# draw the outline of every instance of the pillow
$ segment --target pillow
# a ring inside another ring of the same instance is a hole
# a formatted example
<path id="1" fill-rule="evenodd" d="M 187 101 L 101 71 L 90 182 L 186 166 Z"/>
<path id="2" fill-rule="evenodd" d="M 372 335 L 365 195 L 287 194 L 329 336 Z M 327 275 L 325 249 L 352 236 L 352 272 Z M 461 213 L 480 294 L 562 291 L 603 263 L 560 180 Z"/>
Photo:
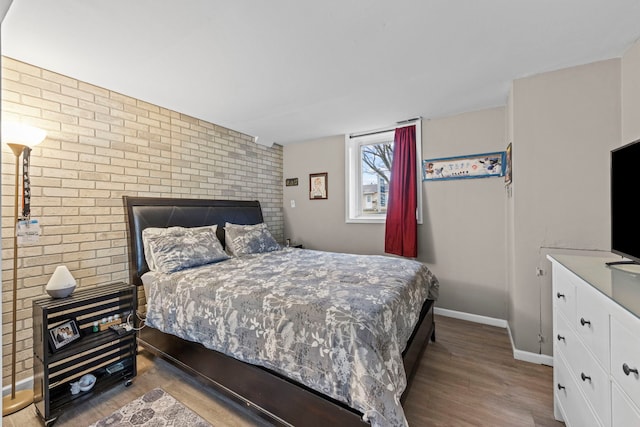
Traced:
<path id="1" fill-rule="evenodd" d="M 205 230 L 193 230 L 187 229 L 182 233 L 177 233 L 173 234 L 169 233 L 153 236 L 148 239 L 148 245 L 158 271 L 165 273 L 171 273 L 188 268 L 225 260 L 229 258 L 217 237 L 215 231 L 210 228 Z"/>
<path id="2" fill-rule="evenodd" d="M 217 225 L 209 225 L 211 226 L 195 227 L 186 228 L 177 226 L 165 228 L 158 228 L 150 227 L 143 230 L 142 233 L 143 249 L 145 258 L 147 265 L 151 271 L 157 271 L 158 269 L 152 252 L 149 246 L 149 239 L 153 237 L 165 235 L 182 236 L 185 232 L 196 233 L 211 230 L 216 234 Z"/>
<path id="3" fill-rule="evenodd" d="M 240 256 L 248 254 L 259 253 L 274 251 L 282 249 L 278 243 L 277 243 L 269 231 L 265 223 L 253 225 L 241 225 L 225 223 L 225 241 L 228 252 L 234 256 Z"/>

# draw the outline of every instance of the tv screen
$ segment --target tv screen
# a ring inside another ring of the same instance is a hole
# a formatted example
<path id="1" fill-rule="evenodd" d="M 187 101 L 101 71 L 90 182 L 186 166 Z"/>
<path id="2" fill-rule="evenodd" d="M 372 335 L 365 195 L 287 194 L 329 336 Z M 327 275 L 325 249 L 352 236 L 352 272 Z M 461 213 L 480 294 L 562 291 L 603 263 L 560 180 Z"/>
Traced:
<path id="1" fill-rule="evenodd" d="M 640 216 L 636 206 L 638 202 L 638 192 L 640 188 L 640 139 L 611 151 L 611 244 L 612 252 L 640 264 Z"/>

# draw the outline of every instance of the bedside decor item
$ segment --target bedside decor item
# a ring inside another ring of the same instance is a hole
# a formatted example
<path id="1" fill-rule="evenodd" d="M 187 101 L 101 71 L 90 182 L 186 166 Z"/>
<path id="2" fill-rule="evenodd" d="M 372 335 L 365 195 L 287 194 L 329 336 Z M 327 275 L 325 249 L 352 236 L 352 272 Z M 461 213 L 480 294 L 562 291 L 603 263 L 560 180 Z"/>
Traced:
<path id="1" fill-rule="evenodd" d="M 15 155 L 14 207 L 13 256 L 12 306 L 11 361 L 11 393 L 3 398 L 3 417 L 18 411 L 33 403 L 33 390 L 24 390 L 16 391 L 16 329 L 17 295 L 18 257 L 18 241 L 17 237 L 19 217 L 18 213 L 19 199 L 19 179 L 20 157 L 23 152 L 30 152 L 31 148 L 44 140 L 46 133 L 42 130 L 25 124 L 5 122 L 3 120 L 1 134 L 2 141 L 6 143 Z M 28 216 L 29 208 L 29 193 L 25 191 L 23 199 L 25 203 L 25 210 Z M 28 180 L 26 181 L 23 189 L 29 190 Z"/>
<path id="2" fill-rule="evenodd" d="M 76 289 L 76 280 L 65 265 L 57 266 L 46 286 L 46 290 L 49 295 L 54 298 L 64 298 L 70 295 Z"/>
<path id="3" fill-rule="evenodd" d="M 96 382 L 96 378 L 94 375 L 90 374 L 85 374 L 87 375 L 82 376 L 78 382 L 79 386 L 79 390 L 83 392 L 88 391 L 92 389 Z"/>
<path id="4" fill-rule="evenodd" d="M 51 346 L 51 350 L 54 352 L 75 341 L 81 337 L 75 320 L 69 319 L 61 324 L 49 329 L 49 341 Z"/>
<path id="5" fill-rule="evenodd" d="M 80 385 L 79 381 L 75 382 L 70 383 L 70 390 L 72 395 L 76 395 L 80 393 Z"/>
<path id="6" fill-rule="evenodd" d="M 317 173 L 309 175 L 310 179 L 309 182 L 310 188 L 309 199 L 314 200 L 328 199 L 328 173 L 324 173 Z"/>

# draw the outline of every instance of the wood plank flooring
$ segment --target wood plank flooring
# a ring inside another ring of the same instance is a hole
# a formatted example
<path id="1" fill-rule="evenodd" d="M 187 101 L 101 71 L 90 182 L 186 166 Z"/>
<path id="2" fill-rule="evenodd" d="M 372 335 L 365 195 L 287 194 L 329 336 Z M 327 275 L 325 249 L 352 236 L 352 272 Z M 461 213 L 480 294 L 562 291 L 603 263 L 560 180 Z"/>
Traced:
<path id="1" fill-rule="evenodd" d="M 404 406 L 407 418 L 411 427 L 467 426 L 516 427 L 548 427 L 565 425 L 553 419 L 552 386 L 552 368 L 514 360 L 510 342 L 506 330 L 436 315 L 436 342 L 431 342 L 425 353 Z M 264 421 L 258 419 L 240 405 L 220 395 L 212 388 L 174 366 L 143 351 L 138 355 L 138 375 L 130 387 L 118 386 L 83 404 L 68 410 L 55 422 L 54 427 L 77 427 L 88 426 L 155 387 L 161 387 L 180 401 L 217 427 L 237 427 L 265 425 Z M 4 427 L 42 426 L 32 405 L 3 419 Z"/>
<path id="2" fill-rule="evenodd" d="M 518 361 L 513 358 L 510 339 L 505 329 L 482 325 L 436 315 L 436 341 L 428 346 L 404 406 L 410 426 L 437 426 L 548 427 L 565 425 L 553 419 L 553 371 L 551 367 Z"/>

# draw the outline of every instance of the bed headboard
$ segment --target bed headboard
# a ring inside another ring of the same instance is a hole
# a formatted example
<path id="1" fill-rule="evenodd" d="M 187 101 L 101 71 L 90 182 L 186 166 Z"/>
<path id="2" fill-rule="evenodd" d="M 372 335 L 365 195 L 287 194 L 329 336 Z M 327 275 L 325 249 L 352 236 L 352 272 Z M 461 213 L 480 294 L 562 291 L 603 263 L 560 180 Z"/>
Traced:
<path id="1" fill-rule="evenodd" d="M 142 237 L 142 231 L 149 227 L 169 227 L 173 226 L 192 227 L 218 224 L 217 235 L 224 246 L 224 226 L 225 222 L 237 224 L 257 224 L 263 222 L 263 216 L 259 201 L 212 200 L 200 199 L 138 197 L 123 196 L 128 226 L 128 246 L 130 262 L 129 266 L 131 283 L 138 286 L 142 285 L 141 276 L 149 270 L 144 255 Z"/>

